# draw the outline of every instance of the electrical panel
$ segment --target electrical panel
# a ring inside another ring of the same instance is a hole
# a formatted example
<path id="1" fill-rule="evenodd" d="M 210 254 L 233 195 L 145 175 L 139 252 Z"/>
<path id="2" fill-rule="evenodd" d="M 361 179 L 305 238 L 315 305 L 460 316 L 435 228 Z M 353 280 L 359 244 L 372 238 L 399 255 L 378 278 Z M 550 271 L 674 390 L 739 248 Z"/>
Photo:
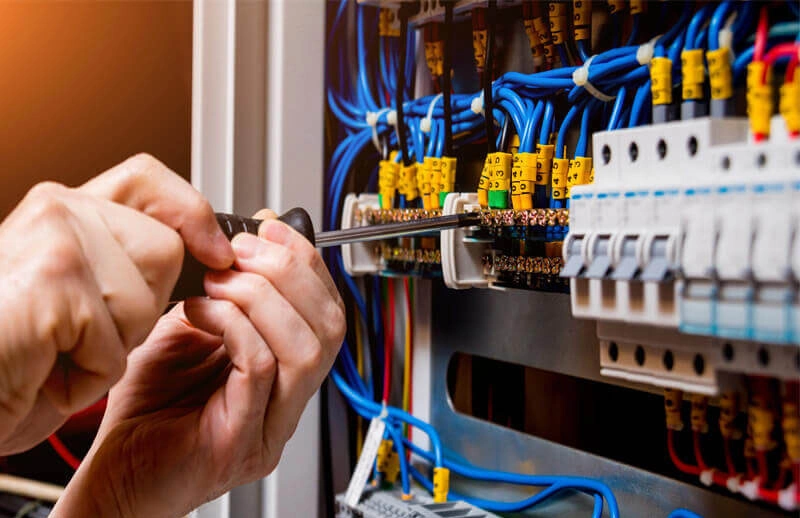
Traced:
<path id="1" fill-rule="evenodd" d="M 780 515 L 800 508 L 800 73 L 797 68 L 800 25 L 797 2 L 485 1 L 361 1 L 330 4 L 328 67 L 328 228 L 354 228 L 460 214 L 476 215 L 475 224 L 418 235 L 345 245 L 327 257 L 351 302 L 353 327 L 332 378 L 359 419 L 350 428 L 360 452 L 366 422 L 383 419 L 389 429 L 375 458 L 374 484 L 363 504 L 410 494 L 411 478 L 436 501 L 470 504 L 487 512 L 529 512 L 606 515 Z M 595 431 L 609 426 L 586 408 L 607 392 L 619 395 L 619 406 L 636 405 L 620 427 L 637 430 L 650 447 L 640 460 L 626 457 L 623 435 Z M 554 430 L 532 420 L 548 414 L 532 404 L 539 389 L 548 396 L 541 404 L 573 427 Z M 567 510 L 544 503 L 567 487 L 588 496 Z M 586 454 L 555 474 L 541 470 L 551 456 L 571 459 L 575 449 Z M 480 448 L 498 448 L 492 465 L 474 467 Z M 533 491 L 506 490 L 507 484 L 539 487 Z M 666 497 L 686 491 L 686 502 Z"/>

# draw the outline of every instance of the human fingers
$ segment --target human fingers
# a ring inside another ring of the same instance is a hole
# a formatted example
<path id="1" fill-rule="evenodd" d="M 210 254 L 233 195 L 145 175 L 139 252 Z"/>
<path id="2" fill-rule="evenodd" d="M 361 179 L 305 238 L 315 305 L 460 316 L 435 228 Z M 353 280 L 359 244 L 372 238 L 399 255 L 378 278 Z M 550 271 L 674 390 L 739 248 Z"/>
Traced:
<path id="1" fill-rule="evenodd" d="M 287 247 L 247 234 L 242 234 L 235 237 L 233 242 L 237 257 L 236 266 L 238 270 L 258 274 L 268 279 L 288 302 L 294 307 L 324 344 L 336 341 L 342 332 L 342 323 L 344 319 L 344 313 L 340 298 L 337 293 L 334 297 L 313 269 L 309 262 Z"/>
<path id="2" fill-rule="evenodd" d="M 216 269 L 226 269 L 233 263 L 234 256 L 228 240 L 217 223 L 215 215 L 208 201 L 187 182 L 149 154 L 139 154 L 114 167 L 78 188 L 83 192 L 119 203 L 145 213 L 178 231 L 192 255 L 208 267 Z"/>
<path id="3" fill-rule="evenodd" d="M 245 313 L 269 346 L 278 363 L 278 373 L 265 423 L 265 439 L 272 444 L 282 444 L 291 436 L 305 404 L 318 387 L 330 365 L 328 349 L 332 348 L 329 343 L 324 346 L 308 324 L 269 280 L 255 273 L 229 271 L 225 272 L 210 272 L 206 277 L 206 291 L 212 298 L 230 300 Z"/>
<path id="4" fill-rule="evenodd" d="M 265 220 L 259 227 L 259 237 L 268 241 L 284 246 L 293 252 L 298 260 L 311 266 L 314 271 L 326 287 L 331 296 L 338 300 L 342 308 L 345 308 L 337 288 L 321 256 L 306 238 L 287 225 L 279 221 Z"/>
<path id="5" fill-rule="evenodd" d="M 214 399 L 218 399 L 225 403 L 221 407 L 227 410 L 229 428 L 235 434 L 244 430 L 256 423 L 260 440 L 261 426 L 277 371 L 276 359 L 261 334 L 250 320 L 236 304 L 225 300 L 215 300 L 204 298 L 190 298 L 185 302 L 184 311 L 192 324 L 209 333 L 221 337 L 229 356 L 232 367 L 224 387 L 211 396 L 207 408 L 218 408 L 214 403 Z"/>

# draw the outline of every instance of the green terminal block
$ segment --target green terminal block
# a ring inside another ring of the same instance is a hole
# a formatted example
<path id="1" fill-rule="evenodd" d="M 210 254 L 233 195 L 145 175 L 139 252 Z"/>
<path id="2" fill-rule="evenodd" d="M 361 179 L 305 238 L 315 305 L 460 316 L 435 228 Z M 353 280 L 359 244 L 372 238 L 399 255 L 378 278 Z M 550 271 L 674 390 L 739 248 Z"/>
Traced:
<path id="1" fill-rule="evenodd" d="M 495 209 L 504 209 L 508 208 L 508 190 L 490 190 L 488 195 L 488 199 L 489 207 Z"/>

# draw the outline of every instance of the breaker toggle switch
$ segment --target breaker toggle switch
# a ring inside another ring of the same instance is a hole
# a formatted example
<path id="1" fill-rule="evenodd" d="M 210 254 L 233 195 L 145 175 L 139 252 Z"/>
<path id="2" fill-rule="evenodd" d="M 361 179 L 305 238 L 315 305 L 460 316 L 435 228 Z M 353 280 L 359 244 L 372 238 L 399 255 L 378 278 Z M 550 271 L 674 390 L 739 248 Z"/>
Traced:
<path id="1" fill-rule="evenodd" d="M 617 262 L 611 275 L 611 278 L 616 281 L 629 281 L 635 278 L 639 270 L 639 263 L 637 255 L 637 246 L 638 236 L 626 236 L 622 238 Z"/>
<path id="2" fill-rule="evenodd" d="M 584 277 L 592 279 L 605 279 L 611 267 L 612 262 L 611 251 L 611 235 L 600 235 L 595 238 L 592 244 L 590 255 L 591 255 L 591 262 L 585 272 Z"/>
<path id="3" fill-rule="evenodd" d="M 584 268 L 583 245 L 585 240 L 585 236 L 575 236 L 568 239 L 568 243 L 565 247 L 565 263 L 560 272 L 560 277 L 565 278 L 574 278 L 579 277 Z"/>
<path id="4" fill-rule="evenodd" d="M 667 236 L 657 236 L 652 241 L 649 246 L 647 262 L 640 275 L 640 280 L 647 282 L 662 282 L 668 279 L 672 273 L 671 246 L 671 238 Z"/>

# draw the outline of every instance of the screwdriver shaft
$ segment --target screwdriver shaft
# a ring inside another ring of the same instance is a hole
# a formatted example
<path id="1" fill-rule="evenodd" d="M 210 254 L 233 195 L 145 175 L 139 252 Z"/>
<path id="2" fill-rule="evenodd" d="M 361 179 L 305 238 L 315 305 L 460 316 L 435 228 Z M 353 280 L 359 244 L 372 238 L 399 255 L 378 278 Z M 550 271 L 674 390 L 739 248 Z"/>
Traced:
<path id="1" fill-rule="evenodd" d="M 316 233 L 316 247 L 328 247 L 358 242 L 387 239 L 452 228 L 476 225 L 479 221 L 479 213 L 472 212 L 403 222 L 380 224 Z"/>

